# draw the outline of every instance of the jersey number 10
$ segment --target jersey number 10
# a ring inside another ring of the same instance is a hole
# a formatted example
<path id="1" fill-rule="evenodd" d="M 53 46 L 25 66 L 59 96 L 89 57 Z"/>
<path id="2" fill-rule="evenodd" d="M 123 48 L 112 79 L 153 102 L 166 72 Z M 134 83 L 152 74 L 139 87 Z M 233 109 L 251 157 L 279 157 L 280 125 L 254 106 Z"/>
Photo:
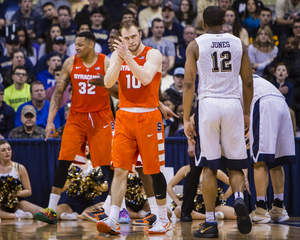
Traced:
<path id="1" fill-rule="evenodd" d="M 127 83 L 127 89 L 133 88 L 134 89 L 139 89 L 141 86 L 141 82 L 136 79 L 134 75 L 128 74 L 126 75 Z"/>
<path id="2" fill-rule="evenodd" d="M 220 54 L 220 58 L 224 59 L 220 61 L 221 68 L 221 72 L 231 72 L 232 70 L 232 64 L 230 64 L 231 59 L 232 61 L 231 52 L 229 51 L 224 51 Z M 213 54 L 211 55 L 213 63 L 212 73 L 213 72 L 218 72 L 220 71 L 219 68 L 218 54 L 217 52 L 213 52 Z"/>

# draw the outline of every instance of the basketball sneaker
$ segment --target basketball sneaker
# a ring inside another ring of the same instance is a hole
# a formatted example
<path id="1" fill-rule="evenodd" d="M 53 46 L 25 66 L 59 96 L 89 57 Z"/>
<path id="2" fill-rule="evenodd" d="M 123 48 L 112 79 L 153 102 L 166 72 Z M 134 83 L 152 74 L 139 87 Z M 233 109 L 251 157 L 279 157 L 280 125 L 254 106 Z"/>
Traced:
<path id="1" fill-rule="evenodd" d="M 102 233 L 108 233 L 114 235 L 119 234 L 121 233 L 120 228 L 120 224 L 114 219 L 108 217 L 102 220 L 97 222 L 96 227 L 97 225 L 97 230 Z"/>
<path id="2" fill-rule="evenodd" d="M 284 205 L 283 206 L 283 201 L 280 201 L 280 200 L 276 198 L 274 201 L 273 205 L 272 203 L 272 208 L 269 212 L 270 216 L 272 222 L 281 222 L 289 220 L 289 217 Z"/>
<path id="3" fill-rule="evenodd" d="M 57 223 L 57 215 L 56 211 L 52 210 L 54 209 L 48 208 L 46 208 L 40 212 L 36 212 L 35 215 L 34 215 L 37 220 L 48 223 L 52 224 Z"/>
<path id="4" fill-rule="evenodd" d="M 131 220 L 132 219 L 128 216 L 130 215 L 128 211 L 127 211 L 124 207 L 122 211 L 120 211 L 119 218 L 119 223 L 122 224 L 122 223 L 125 224 L 129 224 Z"/>
<path id="5" fill-rule="evenodd" d="M 23 210 L 19 209 L 17 209 L 15 213 L 16 217 L 16 218 L 23 219 L 34 219 L 34 217 L 32 213 L 28 212 L 24 212 Z"/>
<path id="6" fill-rule="evenodd" d="M 169 219 L 159 219 L 157 220 L 153 223 L 153 224 L 152 228 L 148 230 L 149 235 L 150 234 L 154 234 L 165 233 L 171 230 L 172 228 L 172 224 Z"/>
<path id="7" fill-rule="evenodd" d="M 92 212 L 83 212 L 82 214 L 84 218 L 90 221 L 97 222 L 104 219 L 108 217 L 105 213 L 103 208 L 102 207 L 98 208 L 99 207 L 94 206 L 94 211 Z"/>
<path id="8" fill-rule="evenodd" d="M 131 223 L 134 225 L 147 226 L 152 226 L 152 225 L 156 220 L 156 215 L 150 213 L 146 215 L 145 218 L 137 220 L 135 220 Z"/>
<path id="9" fill-rule="evenodd" d="M 217 222 L 205 222 L 200 225 L 201 227 L 200 229 L 194 232 L 194 237 L 203 238 L 218 238 L 218 226 Z"/>
<path id="10" fill-rule="evenodd" d="M 268 210 L 265 209 L 260 207 L 257 207 L 257 205 L 255 205 L 255 209 L 250 213 L 250 217 L 253 223 L 257 223 L 261 224 L 268 223 L 271 221 L 270 215 L 268 211 Z"/>
<path id="11" fill-rule="evenodd" d="M 234 202 L 234 209 L 237 216 L 237 225 L 239 232 L 243 234 L 247 234 L 251 231 L 252 227 L 252 223 L 248 213 L 246 205 L 243 199 L 241 198 L 237 198 Z"/>

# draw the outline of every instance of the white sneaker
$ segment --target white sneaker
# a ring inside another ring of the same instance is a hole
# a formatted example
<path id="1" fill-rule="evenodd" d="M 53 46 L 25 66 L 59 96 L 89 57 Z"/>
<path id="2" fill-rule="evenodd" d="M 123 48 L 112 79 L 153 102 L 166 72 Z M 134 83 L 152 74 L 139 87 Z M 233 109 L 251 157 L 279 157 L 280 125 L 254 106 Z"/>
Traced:
<path id="1" fill-rule="evenodd" d="M 76 212 L 71 213 L 63 212 L 62 214 L 61 212 L 60 219 L 65 220 L 77 220 L 77 217 L 78 213 Z"/>
<path id="2" fill-rule="evenodd" d="M 115 235 L 121 233 L 120 228 L 120 224 L 114 219 L 108 217 L 102 220 L 97 222 L 97 230 L 102 233 L 107 233 Z"/>
<path id="3" fill-rule="evenodd" d="M 159 219 L 157 220 L 153 223 L 152 228 L 148 230 L 148 233 L 154 233 L 152 234 L 159 233 L 165 233 L 169 231 L 170 230 L 172 230 L 172 224 L 169 219 Z"/>
<path id="4" fill-rule="evenodd" d="M 25 219 L 33 219 L 34 217 L 32 213 L 28 212 L 24 212 L 23 210 L 19 209 L 17 209 L 15 213 L 16 217 L 16 218 Z"/>
<path id="5" fill-rule="evenodd" d="M 272 204 L 272 208 L 269 212 L 271 219 L 274 222 L 281 222 L 289 220 L 289 217 L 287 211 L 285 210 L 285 206 L 282 207 L 284 208 L 281 208 L 277 207 Z"/>
<path id="6" fill-rule="evenodd" d="M 217 220 L 221 220 L 225 218 L 225 216 L 223 212 L 219 211 L 217 212 L 215 212 L 215 217 Z"/>
<path id="7" fill-rule="evenodd" d="M 250 219 L 251 219 L 253 223 L 269 223 L 271 220 L 269 212 L 265 209 L 255 206 L 257 208 L 251 212 L 250 215 Z"/>

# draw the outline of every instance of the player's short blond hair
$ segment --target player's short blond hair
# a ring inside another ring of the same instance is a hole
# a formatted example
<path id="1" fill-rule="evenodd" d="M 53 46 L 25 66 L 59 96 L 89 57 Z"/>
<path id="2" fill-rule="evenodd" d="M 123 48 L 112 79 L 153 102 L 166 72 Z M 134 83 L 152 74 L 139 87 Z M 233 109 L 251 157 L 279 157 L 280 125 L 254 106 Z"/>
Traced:
<path id="1" fill-rule="evenodd" d="M 119 30 L 120 34 L 123 28 L 127 30 L 131 28 L 129 27 L 135 26 L 138 30 L 138 32 L 141 32 L 141 29 L 139 23 L 135 20 L 125 20 L 127 21 L 123 21 L 120 25 L 120 26 Z"/>

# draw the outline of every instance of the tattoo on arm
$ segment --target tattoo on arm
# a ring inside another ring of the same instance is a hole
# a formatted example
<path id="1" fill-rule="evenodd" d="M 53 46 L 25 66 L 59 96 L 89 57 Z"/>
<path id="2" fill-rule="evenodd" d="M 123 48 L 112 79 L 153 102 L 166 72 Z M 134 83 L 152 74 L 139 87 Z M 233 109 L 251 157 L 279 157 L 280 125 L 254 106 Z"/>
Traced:
<path id="1" fill-rule="evenodd" d="M 62 68 L 62 72 L 61 76 L 56 85 L 53 95 L 51 99 L 50 111 L 54 110 L 58 108 L 61 102 L 61 100 L 65 90 L 70 82 L 71 78 L 70 77 L 69 67 L 71 63 L 71 59 L 67 59 L 63 65 Z"/>

